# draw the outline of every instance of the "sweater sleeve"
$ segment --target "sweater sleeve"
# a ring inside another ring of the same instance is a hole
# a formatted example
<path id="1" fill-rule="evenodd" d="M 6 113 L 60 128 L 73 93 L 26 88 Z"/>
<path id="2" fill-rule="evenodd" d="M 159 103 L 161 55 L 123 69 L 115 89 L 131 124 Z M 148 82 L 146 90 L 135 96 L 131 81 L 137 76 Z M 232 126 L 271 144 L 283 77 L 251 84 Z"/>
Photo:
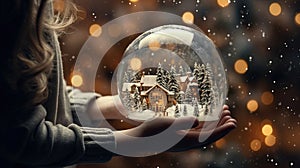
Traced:
<path id="1" fill-rule="evenodd" d="M 71 107 L 71 110 L 73 118 L 73 122 L 77 124 L 78 125 L 86 127 L 97 127 L 98 123 L 98 121 L 91 118 L 89 114 L 94 112 L 91 112 L 99 109 L 94 101 L 102 95 L 92 92 L 82 92 L 81 90 L 74 88 L 70 86 L 67 86 L 66 88 Z"/>
<path id="2" fill-rule="evenodd" d="M 5 158 L 11 162 L 16 163 L 34 166 L 64 166 L 79 163 L 94 162 L 92 163 L 103 162 L 110 160 L 112 156 L 112 152 L 109 151 L 115 149 L 115 142 L 113 133 L 110 129 L 96 128 L 91 128 L 79 127 L 78 125 L 72 124 L 67 127 L 59 124 L 55 125 L 48 121 L 45 121 L 46 111 L 43 106 L 40 105 L 35 107 L 35 109 L 25 114 L 27 115 L 19 116 L 14 118 L 14 124 L 6 124 L 5 126 L 1 126 L 0 153 L 1 158 Z"/>

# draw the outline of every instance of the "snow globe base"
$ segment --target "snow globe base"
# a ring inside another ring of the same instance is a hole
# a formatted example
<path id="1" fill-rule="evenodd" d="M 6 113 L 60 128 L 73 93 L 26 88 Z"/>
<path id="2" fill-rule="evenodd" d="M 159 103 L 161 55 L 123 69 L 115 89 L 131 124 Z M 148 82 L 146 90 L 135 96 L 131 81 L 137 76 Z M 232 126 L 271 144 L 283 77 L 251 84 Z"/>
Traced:
<path id="1" fill-rule="evenodd" d="M 122 104 L 126 110 L 125 115 L 130 119 L 141 121 L 156 117 L 165 116 L 178 118 L 184 116 L 194 116 L 203 121 L 207 121 L 218 120 L 227 94 L 227 82 L 222 62 L 219 54 L 213 42 L 204 34 L 200 31 L 186 26 L 178 25 L 165 25 L 150 30 L 144 33 L 134 40 L 127 48 L 115 74 L 117 82 L 117 92 Z"/>

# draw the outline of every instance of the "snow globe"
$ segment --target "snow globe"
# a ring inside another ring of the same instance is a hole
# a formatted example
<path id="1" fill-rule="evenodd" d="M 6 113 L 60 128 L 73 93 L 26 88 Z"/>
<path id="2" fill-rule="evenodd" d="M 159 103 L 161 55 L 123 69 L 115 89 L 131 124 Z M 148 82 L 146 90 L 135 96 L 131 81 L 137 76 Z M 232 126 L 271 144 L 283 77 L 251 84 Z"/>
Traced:
<path id="1" fill-rule="evenodd" d="M 121 113 L 130 119 L 142 121 L 156 117 L 165 116 L 178 118 L 184 116 L 195 116 L 201 121 L 207 121 L 218 120 L 227 94 L 227 81 L 223 65 L 219 54 L 214 44 L 205 34 L 200 31 L 186 26 L 178 25 L 164 25 L 147 31 L 139 36 L 128 46 L 118 67 L 115 72 L 117 87 L 117 93 L 121 102 L 126 110 Z"/>

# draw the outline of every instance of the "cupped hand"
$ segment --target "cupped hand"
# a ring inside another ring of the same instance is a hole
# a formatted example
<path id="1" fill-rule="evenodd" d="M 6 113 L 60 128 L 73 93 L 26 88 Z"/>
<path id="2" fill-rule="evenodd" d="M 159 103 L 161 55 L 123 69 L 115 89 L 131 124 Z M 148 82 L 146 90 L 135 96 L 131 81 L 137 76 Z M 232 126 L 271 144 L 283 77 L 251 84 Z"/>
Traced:
<path id="1" fill-rule="evenodd" d="M 161 152 L 161 147 L 166 147 L 169 141 L 171 143 L 176 142 L 169 147 L 164 151 L 172 151 L 172 152 L 188 150 L 189 149 L 198 148 L 214 142 L 227 134 L 236 127 L 237 121 L 232 118 L 228 106 L 224 105 L 219 121 L 200 122 L 194 117 L 182 117 L 177 119 L 168 117 L 159 117 L 154 119 L 150 121 L 145 122 L 137 127 L 127 130 L 119 131 L 115 133 L 117 145 L 117 152 L 121 150 L 121 153 L 125 151 L 130 151 L 130 154 L 136 155 L 142 153 L 141 155 L 145 157 L 145 153 L 152 153 Z M 179 141 L 173 141 L 174 139 Z"/>

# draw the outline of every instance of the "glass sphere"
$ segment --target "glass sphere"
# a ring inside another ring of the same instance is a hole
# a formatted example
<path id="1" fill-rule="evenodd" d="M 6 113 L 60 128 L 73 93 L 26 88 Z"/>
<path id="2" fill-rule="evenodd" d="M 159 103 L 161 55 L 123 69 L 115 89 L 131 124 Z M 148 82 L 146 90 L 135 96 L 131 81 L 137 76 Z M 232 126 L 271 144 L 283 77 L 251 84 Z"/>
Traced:
<path id="1" fill-rule="evenodd" d="M 195 116 L 202 121 L 218 120 L 227 94 L 227 81 L 223 65 L 219 54 L 213 42 L 202 32 L 186 26 L 178 25 L 166 25 L 157 27 L 145 32 L 135 39 L 127 48 L 116 72 L 118 96 L 126 110 L 126 116 L 131 119 L 136 120 L 145 120 L 160 116 L 178 117 L 187 116 Z"/>

